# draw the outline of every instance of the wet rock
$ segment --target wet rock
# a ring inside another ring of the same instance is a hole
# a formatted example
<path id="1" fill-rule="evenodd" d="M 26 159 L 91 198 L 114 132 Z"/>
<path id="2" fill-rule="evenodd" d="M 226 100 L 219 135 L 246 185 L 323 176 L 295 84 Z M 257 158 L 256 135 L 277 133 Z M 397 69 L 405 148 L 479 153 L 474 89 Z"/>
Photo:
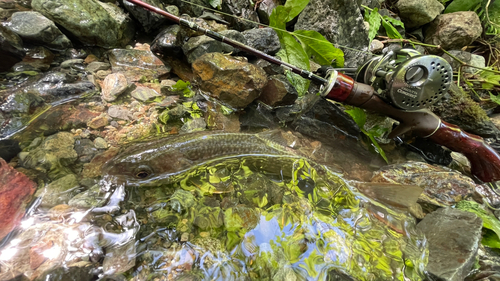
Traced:
<path id="1" fill-rule="evenodd" d="M 218 207 L 208 207 L 206 206 L 199 209 L 192 223 L 200 229 L 203 230 L 215 229 L 220 227 L 224 224 L 224 220 L 223 211 Z"/>
<path id="2" fill-rule="evenodd" d="M 104 80 L 102 86 L 102 90 L 101 95 L 102 99 L 108 102 L 115 101 L 118 96 L 125 92 L 128 88 L 128 83 L 127 79 L 124 74 L 120 73 L 114 73 L 108 75 Z"/>
<path id="3" fill-rule="evenodd" d="M 161 95 L 154 90 L 147 87 L 137 87 L 131 94 L 133 98 L 134 98 L 139 101 L 145 102 L 149 100 L 153 99 Z"/>
<path id="4" fill-rule="evenodd" d="M 0 111 L 7 113 L 27 113 L 35 108 L 39 106 L 43 103 L 43 99 L 39 96 L 35 94 L 28 92 L 17 92 L 12 94 L 7 97 L 3 104 L 0 105 Z"/>
<path id="5" fill-rule="evenodd" d="M 103 138 L 99 137 L 97 137 L 94 141 L 94 143 L 93 141 L 95 147 L 99 149 L 106 149 L 108 148 L 108 144 L 107 143 Z"/>
<path id="6" fill-rule="evenodd" d="M 109 63 L 100 62 L 96 61 L 89 63 L 87 67 L 86 68 L 87 71 L 95 73 L 100 70 L 107 70 L 111 67 Z"/>
<path id="7" fill-rule="evenodd" d="M 20 146 L 18 141 L 7 139 L 3 139 L 5 140 L 0 140 L 0 158 L 4 159 L 5 161 L 9 161 L 17 155 L 21 150 Z"/>
<path id="8" fill-rule="evenodd" d="M 432 277 L 441 280 L 459 281 L 464 279 L 470 272 L 475 262 L 481 236 L 482 220 L 476 215 L 472 213 L 450 208 L 443 208 L 429 214 L 417 225 L 417 229 L 421 230 L 426 236 L 429 246 L 429 260 L 426 269 Z"/>
<path id="9" fill-rule="evenodd" d="M 79 162 L 83 163 L 87 163 L 91 161 L 95 155 L 99 152 L 97 148 L 93 145 L 92 141 L 88 139 L 80 139 L 75 141 L 75 150 L 78 156 L 78 158 Z"/>
<path id="10" fill-rule="evenodd" d="M 109 52 L 109 60 L 111 64 L 112 70 L 114 73 L 121 72 L 132 82 L 141 80 L 141 78 L 147 80 L 147 81 L 157 79 L 170 72 L 171 68 L 168 64 L 165 64 L 150 51 L 130 49 L 114 49 Z"/>
<path id="11" fill-rule="evenodd" d="M 356 67 L 361 66 L 368 56 L 367 52 L 369 43 L 367 31 L 366 32 L 364 21 L 356 2 L 348 0 L 330 0 L 326 2 L 319 0 L 311 0 L 304 10 L 301 13 L 295 26 L 295 30 L 314 30 L 320 33 L 329 41 L 339 45 L 339 49 L 343 46 L 349 47 L 360 51 L 354 51 L 347 49 L 343 49 L 345 56 L 346 67 Z"/>
<path id="12" fill-rule="evenodd" d="M 123 107 L 116 105 L 112 105 L 108 110 L 108 115 L 113 118 L 116 118 L 129 121 L 130 120 L 132 119 L 132 115 L 130 111 L 127 109 Z"/>
<path id="13" fill-rule="evenodd" d="M 89 189 L 76 195 L 68 201 L 68 205 L 75 208 L 79 208 L 88 209 L 94 207 L 100 207 L 104 206 L 107 201 L 105 192 L 102 192 L 100 185 L 96 184 Z"/>
<path id="14" fill-rule="evenodd" d="M 259 17 L 260 22 L 266 25 L 269 25 L 269 19 L 272 12 L 278 5 L 283 5 L 282 1 L 278 0 L 264 0 L 258 4 L 257 12 Z"/>
<path id="15" fill-rule="evenodd" d="M 108 125 L 109 123 L 109 119 L 107 115 L 106 114 L 102 114 L 97 117 L 94 118 L 87 123 L 87 126 L 93 129 L 99 129 L 104 127 Z"/>
<path id="16" fill-rule="evenodd" d="M 167 19 L 160 15 L 149 11 L 128 1 L 124 0 L 123 4 L 133 17 L 138 21 L 145 31 L 147 33 L 148 33 L 162 25 Z M 166 9 L 162 1 L 158 0 L 145 0 L 144 2 L 151 5 L 163 10 Z"/>
<path id="17" fill-rule="evenodd" d="M 23 43 L 21 38 L 16 34 L 9 29 L 2 25 L 0 25 L 0 59 L 2 60 L 2 64 L 0 66 L 0 72 L 8 71 L 12 66 L 22 60 L 25 55 L 25 51 L 23 49 Z"/>
<path id="18" fill-rule="evenodd" d="M 29 152 L 22 164 L 25 168 L 37 169 L 48 172 L 54 178 L 61 174 L 69 174 L 68 167 L 76 160 L 78 155 L 74 149 L 74 138 L 72 134 L 67 132 L 59 132 L 57 134 L 47 137 L 39 147 Z"/>
<path id="19" fill-rule="evenodd" d="M 49 48 L 57 50 L 61 50 L 72 47 L 72 43 L 56 26 L 53 21 L 50 20 L 38 12 L 30 11 L 18 12 L 13 14 L 11 18 L 9 28 L 21 37 L 26 42 L 43 45 Z"/>
<path id="20" fill-rule="evenodd" d="M 207 125 L 204 118 L 194 118 L 194 119 L 186 121 L 184 124 L 181 128 L 182 131 L 187 132 L 201 131 L 206 129 Z"/>
<path id="21" fill-rule="evenodd" d="M 233 47 L 229 45 L 216 40 L 205 35 L 201 36 L 195 37 L 190 38 L 187 43 L 182 46 L 182 50 L 187 57 L 189 63 L 193 63 L 197 59 L 203 55 L 209 53 L 219 52 L 220 53 L 231 53 L 239 51 Z M 221 31 L 220 34 L 231 39 L 238 41 L 246 45 L 246 40 L 242 33 L 234 30 L 228 30 L 226 31 Z"/>
<path id="22" fill-rule="evenodd" d="M 53 53 L 47 49 L 41 46 L 36 46 L 32 48 L 27 48 L 26 56 L 24 57 L 22 61 L 13 66 L 13 71 L 24 71 L 28 70 L 41 71 L 47 71 L 50 67 L 55 57 Z"/>
<path id="23" fill-rule="evenodd" d="M 444 10 L 444 6 L 440 2 L 436 0 L 426 0 L 422 1 L 416 0 L 399 0 L 396 5 L 400 13 L 399 14 L 406 28 L 415 28 L 421 26 L 430 22 L 434 20 Z"/>
<path id="24" fill-rule="evenodd" d="M 254 28 L 258 25 L 252 22 L 259 22 L 259 18 L 255 9 L 253 3 L 245 0 L 235 0 L 233 1 L 222 1 L 221 6 L 223 12 L 235 16 L 226 16 L 225 19 L 230 22 L 231 26 L 238 30 L 242 31 Z M 241 20 L 243 19 L 251 20 L 249 21 Z"/>
<path id="25" fill-rule="evenodd" d="M 464 12 L 457 12 L 440 15 L 425 28 L 425 43 L 436 45 L 440 45 L 443 49 L 448 50 L 459 49 L 470 44 L 482 34 L 482 26 L 478 15 L 472 11 L 466 11 Z M 430 49 L 430 51 L 436 52 L 440 52 L 440 50 Z"/>
<path id="26" fill-rule="evenodd" d="M 123 46 L 130 41 L 134 34 L 134 26 L 131 21 L 119 7 L 109 3 L 105 3 L 95 0 L 79 1 L 81 0 L 33 0 L 32 5 L 33 9 L 61 26 L 84 44 L 91 46 L 98 46 L 106 48 L 110 48 Z"/>
<path id="27" fill-rule="evenodd" d="M 454 56 L 466 63 L 477 67 L 484 68 L 486 65 L 485 59 L 483 56 L 472 54 L 470 52 L 458 50 L 450 50 L 449 53 Z M 451 57 L 447 54 L 443 54 L 442 57 L 449 62 L 452 67 L 454 71 L 458 71 L 458 69 L 461 65 L 460 63 Z M 470 73 L 476 73 L 479 69 L 472 67 L 463 67 L 461 70 Z"/>
<path id="28" fill-rule="evenodd" d="M 58 267 L 54 269 L 46 271 L 33 281 L 62 281 L 66 280 L 77 281 L 83 281 L 92 280 L 97 278 L 92 267 L 90 265 L 88 262 L 87 266 L 80 266 L 62 267 Z"/>
<path id="29" fill-rule="evenodd" d="M 258 28 L 244 31 L 242 35 L 246 38 L 247 45 L 270 55 L 274 55 L 279 51 L 281 47 L 280 43 L 279 38 L 275 30 L 271 28 Z"/>
<path id="30" fill-rule="evenodd" d="M 442 100 L 432 106 L 431 110 L 439 116 L 445 121 L 458 126 L 467 132 L 488 138 L 498 138 L 500 135 L 500 131 L 492 122 L 488 117 L 486 113 L 477 103 L 472 100 L 468 94 L 464 92 L 454 84 L 452 84 L 448 92 L 444 96 Z"/>
<path id="31" fill-rule="evenodd" d="M 64 204 L 68 202 L 73 196 L 77 191 L 76 189 L 80 186 L 79 185 L 76 175 L 72 174 L 69 174 L 65 176 L 54 181 L 49 184 L 44 188 L 38 190 L 35 196 L 42 197 L 41 206 L 46 207 L 52 207 L 60 204 Z"/>
<path id="32" fill-rule="evenodd" d="M 159 53 L 164 56 L 176 56 L 182 52 L 182 48 L 181 27 L 175 24 L 165 28 L 156 36 L 151 45 L 151 50 L 154 54 Z"/>
<path id="33" fill-rule="evenodd" d="M 258 97 L 267 82 L 265 71 L 245 61 L 234 58 L 218 53 L 210 53 L 202 56 L 193 63 L 193 69 L 195 73 L 201 80 L 201 88 L 210 93 L 210 95 L 233 107 L 240 108 L 245 107 Z"/>
<path id="34" fill-rule="evenodd" d="M 211 130 L 222 130 L 226 132 L 240 132 L 240 125 L 239 116 L 235 114 L 227 114 L 223 112 L 222 105 L 218 103 L 212 102 L 208 102 L 207 107 L 207 114 L 205 114 L 205 121 L 207 125 Z"/>
<path id="35" fill-rule="evenodd" d="M 83 64 L 84 59 L 68 59 L 70 60 L 63 61 L 60 65 L 61 68 L 70 69 L 68 68 L 76 69 L 80 69 Z"/>
<path id="36" fill-rule="evenodd" d="M 259 98 L 258 99 L 267 104 L 274 107 L 284 105 L 289 105 L 294 103 L 298 96 L 297 92 L 293 86 L 284 75 L 276 75 L 270 77 Z"/>
<path id="37" fill-rule="evenodd" d="M 249 230 L 254 228 L 258 224 L 259 220 L 259 214 L 255 209 L 246 207 L 243 205 L 238 205 L 238 206 L 226 209 L 224 212 L 224 224 L 225 228 L 229 231 L 238 231 L 243 228 Z"/>
<path id="38" fill-rule="evenodd" d="M 469 197 L 473 194 L 476 184 L 470 178 L 448 168 L 430 165 L 426 163 L 418 162 L 407 163 L 391 165 L 384 167 L 375 173 L 371 182 L 380 182 L 397 183 L 407 185 L 416 185 L 425 189 L 419 199 L 420 201 L 431 205 L 444 207 L 453 205 L 460 201 Z"/>
<path id="39" fill-rule="evenodd" d="M 32 182 L 26 175 L 17 171 L 11 167 L 0 157 L 0 225 L 3 225 L 0 229 L 0 240 L 4 238 L 19 222 L 25 213 L 25 207 L 30 201 L 34 193 L 37 186 L 36 183 Z"/>

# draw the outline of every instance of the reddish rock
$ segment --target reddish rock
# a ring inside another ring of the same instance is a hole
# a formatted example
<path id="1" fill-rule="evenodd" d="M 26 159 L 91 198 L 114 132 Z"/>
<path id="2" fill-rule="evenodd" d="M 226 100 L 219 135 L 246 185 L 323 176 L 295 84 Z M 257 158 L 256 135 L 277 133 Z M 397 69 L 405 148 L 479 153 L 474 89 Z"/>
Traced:
<path id="1" fill-rule="evenodd" d="M 25 175 L 17 171 L 11 167 L 0 157 L 0 236 L 0 240 L 4 238 L 17 224 L 24 214 L 26 205 L 31 199 L 35 191 L 37 185 Z"/>

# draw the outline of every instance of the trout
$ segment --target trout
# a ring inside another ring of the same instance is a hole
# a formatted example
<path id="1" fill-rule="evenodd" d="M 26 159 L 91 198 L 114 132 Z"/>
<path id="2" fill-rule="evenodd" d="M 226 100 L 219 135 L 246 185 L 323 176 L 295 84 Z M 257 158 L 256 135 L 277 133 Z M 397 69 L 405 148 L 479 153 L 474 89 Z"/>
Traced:
<path id="1" fill-rule="evenodd" d="M 288 147 L 264 138 L 257 134 L 235 133 L 214 133 L 200 132 L 155 140 L 149 142 L 137 143 L 125 149 L 103 166 L 104 179 L 128 186 L 154 186 L 176 182 L 181 178 L 184 173 L 201 164 L 210 162 L 215 163 L 235 158 L 260 160 L 255 162 L 262 165 L 269 161 L 273 163 L 275 169 L 290 162 L 290 158 L 297 159 L 302 157 Z"/>

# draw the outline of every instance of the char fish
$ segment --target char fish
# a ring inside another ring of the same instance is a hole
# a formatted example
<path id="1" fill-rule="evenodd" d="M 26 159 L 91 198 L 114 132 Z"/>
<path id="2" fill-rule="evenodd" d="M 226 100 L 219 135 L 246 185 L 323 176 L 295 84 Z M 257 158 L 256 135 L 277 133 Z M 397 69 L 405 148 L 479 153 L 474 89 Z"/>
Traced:
<path id="1" fill-rule="evenodd" d="M 200 132 L 196 133 L 164 138 L 144 143 L 137 143 L 125 149 L 104 165 L 102 171 L 105 179 L 129 186 L 153 186 L 172 183 L 179 179 L 182 174 L 197 165 L 207 162 L 222 161 L 223 159 L 253 157 L 261 160 L 255 162 L 261 164 L 268 159 L 274 159 L 275 166 L 290 162 L 290 157 L 295 158 L 301 157 L 290 148 L 262 137 L 257 134 L 233 133 L 214 133 Z M 288 161 L 279 161 L 283 158 Z"/>

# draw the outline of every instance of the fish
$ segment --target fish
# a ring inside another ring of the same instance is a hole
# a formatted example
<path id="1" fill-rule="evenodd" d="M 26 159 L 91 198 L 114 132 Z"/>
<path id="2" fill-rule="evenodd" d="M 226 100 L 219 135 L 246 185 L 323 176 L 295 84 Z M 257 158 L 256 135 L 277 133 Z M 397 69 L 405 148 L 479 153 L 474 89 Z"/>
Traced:
<path id="1" fill-rule="evenodd" d="M 148 186 L 155 186 L 177 182 L 186 172 L 203 163 L 215 163 L 235 158 L 242 159 L 248 159 L 252 158 L 257 166 L 269 161 L 274 162 L 273 167 L 279 169 L 297 159 L 302 158 L 293 149 L 265 138 L 258 134 L 214 132 L 197 132 L 140 143 L 133 144 L 120 152 L 113 158 L 104 164 L 102 169 L 103 179 L 119 184 L 133 187 Z"/>

